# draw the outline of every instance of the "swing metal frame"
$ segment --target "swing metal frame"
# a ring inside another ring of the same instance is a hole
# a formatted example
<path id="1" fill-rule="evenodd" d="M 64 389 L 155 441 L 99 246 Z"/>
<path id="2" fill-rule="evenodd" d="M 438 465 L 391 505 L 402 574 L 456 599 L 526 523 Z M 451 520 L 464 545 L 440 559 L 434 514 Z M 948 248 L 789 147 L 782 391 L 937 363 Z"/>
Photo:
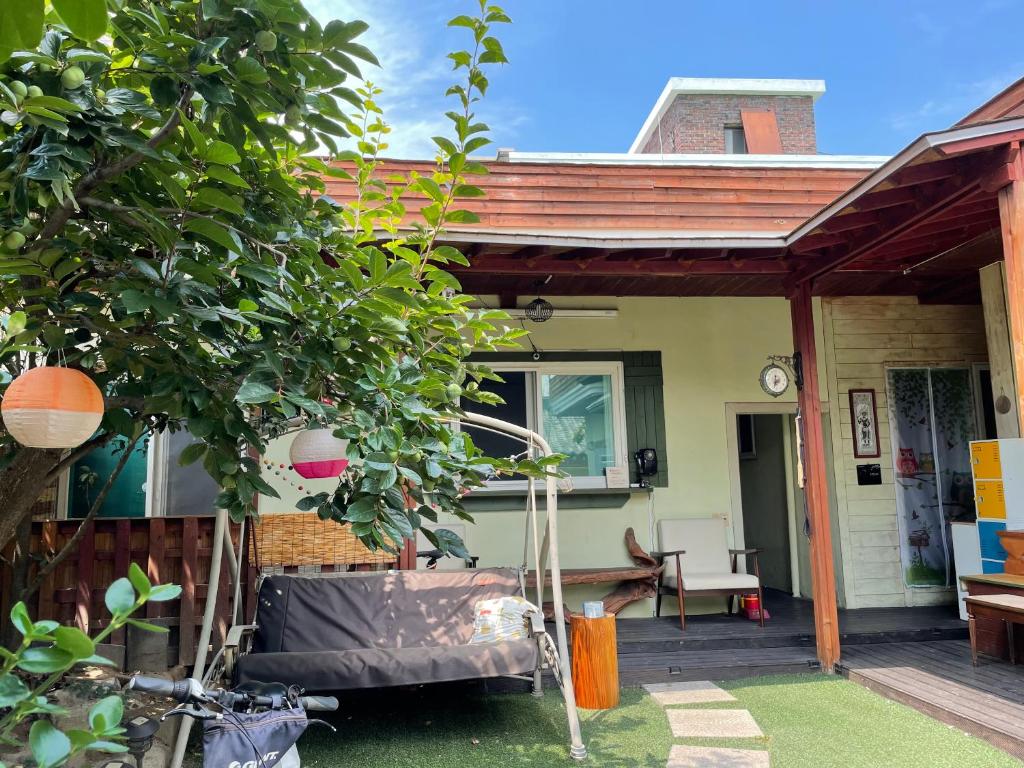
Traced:
<path id="1" fill-rule="evenodd" d="M 542 696 L 542 666 L 551 670 L 564 698 L 570 737 L 570 757 L 583 760 L 587 753 L 582 737 L 572 680 L 565 623 L 558 540 L 557 475 L 547 471 L 543 481 L 544 509 L 543 515 L 537 505 L 538 483 L 532 476 L 527 480 L 526 517 L 523 557 L 520 573 L 522 591 L 526 593 L 525 577 L 532 565 L 538 575 L 536 587 L 536 605 L 543 606 L 545 595 L 545 574 L 549 569 L 555 628 L 555 640 L 545 631 L 536 633 L 541 661 L 533 675 L 533 695 Z M 232 582 L 233 622 L 225 643 L 207 663 L 207 653 L 214 617 L 211 607 L 216 604 L 219 579 L 211 578 L 195 665 L 196 677 L 207 686 L 220 680 L 224 675 L 231 646 L 241 649 L 241 637 L 252 632 L 254 624 L 240 624 L 241 568 L 242 551 L 235 553 L 228 528 L 227 510 L 217 510 L 214 538 L 223 542 L 223 547 L 214 547 L 211 562 L 211 574 L 219 573 L 226 558 Z M 492 417 L 467 412 L 451 422 L 459 428 L 468 427 L 513 439 L 525 446 L 527 458 L 534 459 L 554 455 L 550 445 L 539 433 Z M 186 719 L 180 729 L 171 763 L 172 768 L 181 768 L 191 722 Z"/>

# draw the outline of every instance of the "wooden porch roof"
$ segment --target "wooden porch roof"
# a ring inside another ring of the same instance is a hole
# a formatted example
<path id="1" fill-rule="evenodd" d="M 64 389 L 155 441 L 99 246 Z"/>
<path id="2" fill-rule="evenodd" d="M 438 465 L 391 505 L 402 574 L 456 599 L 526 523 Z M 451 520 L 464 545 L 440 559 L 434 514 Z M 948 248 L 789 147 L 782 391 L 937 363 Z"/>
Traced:
<path id="1" fill-rule="evenodd" d="M 520 156 L 487 162 L 491 173 L 474 180 L 487 195 L 459 202 L 479 216 L 479 223 L 450 228 L 445 238 L 465 251 L 473 264 L 455 271 L 467 292 L 510 296 L 537 293 L 541 281 L 546 295 L 788 296 L 798 282 L 810 281 L 817 295 L 915 295 L 932 302 L 978 302 L 978 268 L 1001 258 L 997 191 L 1018 169 L 1024 118 L 1024 78 L 947 130 L 925 135 L 880 167 L 828 157 L 748 156 Z M 382 161 L 379 176 L 433 171 L 432 162 Z M 340 202 L 354 197 L 352 182 L 326 178 L 327 194 Z"/>

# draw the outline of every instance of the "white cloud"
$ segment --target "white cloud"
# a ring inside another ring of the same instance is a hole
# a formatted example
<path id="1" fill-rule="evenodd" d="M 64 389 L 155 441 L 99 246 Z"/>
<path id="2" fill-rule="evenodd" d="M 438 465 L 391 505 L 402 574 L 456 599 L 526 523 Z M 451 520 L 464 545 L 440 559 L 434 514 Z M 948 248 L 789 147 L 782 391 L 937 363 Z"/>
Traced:
<path id="1" fill-rule="evenodd" d="M 927 100 L 914 109 L 891 117 L 890 122 L 893 129 L 900 132 L 912 131 L 919 133 L 940 129 L 957 121 L 1020 78 L 1024 69 L 1024 65 L 1017 63 L 1003 71 L 977 80 L 954 83 L 941 88 L 944 94 L 943 98 Z"/>
<path id="2" fill-rule="evenodd" d="M 359 62 L 365 79 L 384 90 L 379 103 L 392 130 L 387 138 L 388 148 L 384 153 L 387 157 L 415 159 L 432 158 L 436 148 L 430 137 L 451 134 L 451 125 L 444 113 L 457 107 L 456 100 L 443 94 L 457 78 L 446 55 L 445 42 L 454 38 L 447 36 L 446 20 L 459 11 L 455 3 L 430 0 L 414 3 L 404 0 L 307 0 L 306 6 L 323 24 L 335 18 L 347 21 L 362 19 L 370 28 L 358 40 L 373 51 L 382 64 L 380 68 Z M 505 140 L 525 118 L 507 102 L 489 97 L 480 106 L 478 117 L 493 126 L 500 125 Z M 451 35 L 465 34 L 466 30 L 459 29 Z"/>

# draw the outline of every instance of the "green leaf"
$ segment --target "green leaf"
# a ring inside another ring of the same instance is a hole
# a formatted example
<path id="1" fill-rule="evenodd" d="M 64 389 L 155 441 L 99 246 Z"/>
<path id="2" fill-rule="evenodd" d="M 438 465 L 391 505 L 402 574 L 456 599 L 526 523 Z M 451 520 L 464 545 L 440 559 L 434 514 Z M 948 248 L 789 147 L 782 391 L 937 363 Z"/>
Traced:
<path id="1" fill-rule="evenodd" d="M 0 5 L 0 61 L 6 60 L 15 49 L 34 49 L 40 42 L 43 32 L 44 3 L 39 0 L 4 0 Z"/>
<path id="2" fill-rule="evenodd" d="M 29 690 L 23 681 L 16 676 L 10 673 L 0 676 L 0 709 L 14 706 L 16 704 L 29 696 Z"/>
<path id="3" fill-rule="evenodd" d="M 181 451 L 178 461 L 180 466 L 188 466 L 203 458 L 208 450 L 207 444 L 201 442 L 197 442 L 189 445 Z"/>
<path id="4" fill-rule="evenodd" d="M 71 743 L 67 736 L 57 729 L 46 720 L 38 720 L 33 723 L 29 733 L 29 745 L 33 756 L 39 768 L 53 768 L 63 763 L 71 753 Z"/>
<path id="5" fill-rule="evenodd" d="M 32 637 L 34 626 L 26 607 L 26 605 L 20 601 L 11 607 L 10 616 L 11 622 L 20 633 L 26 637 Z"/>
<path id="6" fill-rule="evenodd" d="M 200 235 L 232 252 L 241 253 L 242 247 L 237 235 L 219 224 L 209 219 L 194 218 L 187 221 L 184 225 L 184 229 Z"/>
<path id="7" fill-rule="evenodd" d="M 182 590 L 180 586 L 175 584 L 164 584 L 153 587 L 148 599 L 153 602 L 162 602 L 177 599 L 181 594 Z"/>
<path id="8" fill-rule="evenodd" d="M 245 211 L 243 206 L 237 199 L 214 187 L 202 187 L 194 197 L 195 201 L 203 205 L 239 215 L 244 215 Z"/>
<path id="9" fill-rule="evenodd" d="M 209 162 L 224 165 L 233 165 L 239 163 L 241 159 L 236 149 L 231 145 L 223 141 L 215 140 L 207 147 L 203 158 Z"/>
<path id="10" fill-rule="evenodd" d="M 27 322 L 27 316 L 25 312 L 19 310 L 11 313 L 6 322 L 6 331 L 9 338 L 21 333 L 25 329 Z"/>
<path id="11" fill-rule="evenodd" d="M 235 397 L 235 400 L 242 403 L 261 403 L 269 401 L 277 394 L 276 390 L 267 385 L 260 382 L 247 381 L 242 384 Z"/>
<path id="12" fill-rule="evenodd" d="M 261 85 L 268 82 L 270 78 L 263 66 L 254 58 L 250 56 L 246 56 L 238 59 L 232 66 L 235 75 L 242 82 L 254 85 Z"/>
<path id="13" fill-rule="evenodd" d="M 119 726 L 124 712 L 123 701 L 118 695 L 110 695 L 102 699 L 90 708 L 88 718 L 89 725 L 93 732 L 102 735 Z"/>
<path id="14" fill-rule="evenodd" d="M 74 659 L 71 654 L 62 649 L 51 647 L 31 647 L 23 651 L 17 665 L 21 669 L 32 674 L 49 674 L 66 669 L 73 663 Z"/>
<path id="15" fill-rule="evenodd" d="M 105 605 L 113 615 L 123 615 L 129 613 L 134 609 L 136 600 L 136 592 L 127 578 L 122 577 L 114 581 L 107 589 L 104 599 Z"/>
<path id="16" fill-rule="evenodd" d="M 56 646 L 68 652 L 77 660 L 87 658 L 95 654 L 95 647 L 93 641 L 83 632 L 76 627 L 60 626 L 54 632 Z"/>
<path id="17" fill-rule="evenodd" d="M 205 170 L 208 177 L 234 186 L 246 189 L 252 188 L 249 183 L 235 172 L 221 165 L 211 165 Z"/>
<path id="18" fill-rule="evenodd" d="M 67 51 L 65 58 L 69 63 L 80 62 L 101 62 L 105 63 L 111 60 L 109 56 L 102 52 L 84 48 L 72 48 Z"/>
<path id="19" fill-rule="evenodd" d="M 128 578 L 138 595 L 145 599 L 150 595 L 152 586 L 150 581 L 147 575 L 137 563 L 133 562 L 129 565 Z"/>
<path id="20" fill-rule="evenodd" d="M 106 33 L 108 25 L 107 9 L 105 0 L 52 0 L 53 7 L 75 36 L 90 41 L 97 40 Z"/>

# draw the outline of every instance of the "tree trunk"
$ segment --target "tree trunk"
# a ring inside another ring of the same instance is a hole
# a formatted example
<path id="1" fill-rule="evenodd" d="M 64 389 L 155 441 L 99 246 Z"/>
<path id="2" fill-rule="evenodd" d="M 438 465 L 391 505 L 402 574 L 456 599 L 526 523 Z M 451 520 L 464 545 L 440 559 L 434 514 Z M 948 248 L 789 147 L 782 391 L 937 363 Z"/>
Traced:
<path id="1" fill-rule="evenodd" d="M 12 570 L 11 595 L 21 597 L 25 591 L 28 580 L 28 575 L 31 562 L 30 557 L 32 521 L 30 515 L 25 515 L 16 528 L 16 541 L 14 550 L 12 554 Z M 20 642 L 21 637 L 12 622 L 4 622 L 2 642 L 5 647 L 12 648 Z"/>
<path id="2" fill-rule="evenodd" d="M 15 534 L 18 527 L 47 486 L 47 477 L 60 459 L 61 451 L 54 449 L 43 449 L 21 448 L 11 462 L 0 474 L 0 548 L 6 545 Z"/>

